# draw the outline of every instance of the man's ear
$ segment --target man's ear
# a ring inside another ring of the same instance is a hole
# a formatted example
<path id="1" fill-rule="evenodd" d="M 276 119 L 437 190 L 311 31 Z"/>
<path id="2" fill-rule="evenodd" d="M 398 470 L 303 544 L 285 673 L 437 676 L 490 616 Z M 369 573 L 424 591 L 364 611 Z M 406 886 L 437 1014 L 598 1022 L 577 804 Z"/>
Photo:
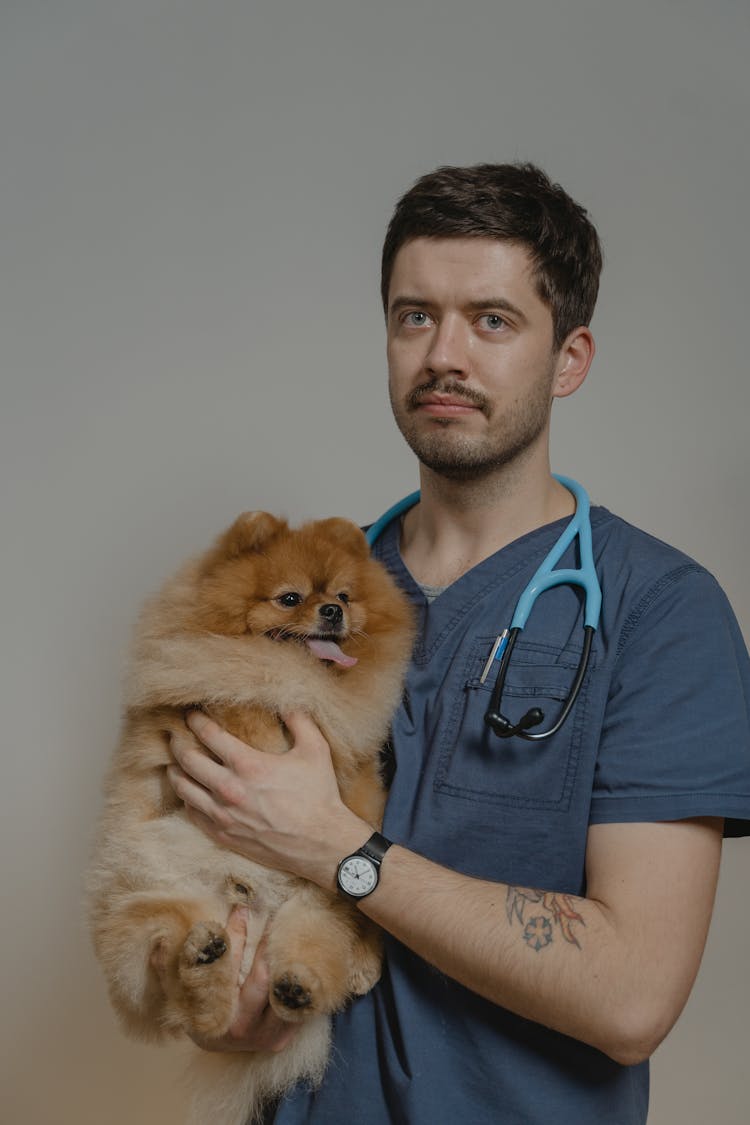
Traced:
<path id="1" fill-rule="evenodd" d="M 595 342 L 590 330 L 585 326 L 579 326 L 571 331 L 564 341 L 558 354 L 552 393 L 555 398 L 567 397 L 578 389 L 586 377 L 595 354 Z"/>

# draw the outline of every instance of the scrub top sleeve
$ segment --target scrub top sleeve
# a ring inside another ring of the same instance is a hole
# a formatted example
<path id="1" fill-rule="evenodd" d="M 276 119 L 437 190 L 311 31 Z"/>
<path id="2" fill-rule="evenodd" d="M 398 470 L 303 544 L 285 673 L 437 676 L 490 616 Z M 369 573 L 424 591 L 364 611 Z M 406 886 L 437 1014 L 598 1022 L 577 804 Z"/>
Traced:
<path id="1" fill-rule="evenodd" d="M 635 606 L 620 631 L 596 766 L 590 823 L 647 822 L 705 816 L 725 817 L 725 835 L 750 835 L 750 662 L 736 619 L 721 588 L 707 571 L 690 565 L 665 576 Z"/>

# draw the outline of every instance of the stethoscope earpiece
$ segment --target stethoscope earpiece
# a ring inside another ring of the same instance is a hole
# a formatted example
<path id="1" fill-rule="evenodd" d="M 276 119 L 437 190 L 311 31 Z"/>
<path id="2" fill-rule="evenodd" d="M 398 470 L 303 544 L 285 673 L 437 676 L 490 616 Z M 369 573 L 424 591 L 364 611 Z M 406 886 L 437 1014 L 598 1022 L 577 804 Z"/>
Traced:
<path id="1" fill-rule="evenodd" d="M 531 708 L 521 719 L 518 725 L 522 730 L 530 729 L 532 727 L 540 724 L 544 718 L 544 714 L 542 710 L 538 708 Z"/>
<path id="2" fill-rule="evenodd" d="M 507 719 L 495 711 L 488 710 L 484 717 L 484 721 L 498 737 L 509 737 L 512 732 L 512 726 Z"/>
<path id="3" fill-rule="evenodd" d="M 545 714 L 538 708 L 532 708 L 522 716 L 518 723 L 514 725 L 507 719 L 496 711 L 488 710 L 484 717 L 484 721 L 492 730 L 495 735 L 502 738 L 509 738 L 542 723 Z"/>

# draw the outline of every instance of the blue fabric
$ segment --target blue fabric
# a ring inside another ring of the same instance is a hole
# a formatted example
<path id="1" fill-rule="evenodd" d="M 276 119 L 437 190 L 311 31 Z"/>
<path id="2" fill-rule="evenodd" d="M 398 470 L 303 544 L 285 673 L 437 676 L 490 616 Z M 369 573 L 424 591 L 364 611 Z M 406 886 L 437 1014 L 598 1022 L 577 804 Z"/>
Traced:
<path id="1" fill-rule="evenodd" d="M 679 819 L 702 815 L 726 816 L 726 834 L 747 834 L 750 829 L 750 663 L 734 616 L 714 578 L 696 563 L 602 509 L 592 509 L 595 560 L 603 591 L 602 617 L 580 698 L 560 733 L 539 744 L 496 739 L 483 722 L 495 675 L 480 686 L 479 678 L 494 638 L 507 624 L 527 579 L 560 535 L 565 520 L 536 530 L 476 566 L 429 605 L 399 558 L 397 526 L 390 526 L 374 549 L 420 609 L 422 628 L 409 675 L 405 700 L 394 720 L 395 773 L 383 829 L 386 836 L 444 865 L 477 877 L 574 894 L 585 894 L 584 862 L 588 824 Z M 323 1086 L 315 1094 L 300 1088 L 281 1103 L 275 1125 L 441 1125 L 446 1122 L 601 1125 L 644 1125 L 648 1099 L 648 1064 L 623 1068 L 596 1050 L 494 1006 L 437 972 L 389 937 L 383 976 L 376 988 L 336 1018 L 334 1052 Z M 540 597 L 512 657 L 503 707 L 512 720 L 537 704 L 549 719 L 556 715 L 577 667 L 582 641 L 580 590 L 560 586 Z M 573 546 L 560 565 L 576 565 Z"/>

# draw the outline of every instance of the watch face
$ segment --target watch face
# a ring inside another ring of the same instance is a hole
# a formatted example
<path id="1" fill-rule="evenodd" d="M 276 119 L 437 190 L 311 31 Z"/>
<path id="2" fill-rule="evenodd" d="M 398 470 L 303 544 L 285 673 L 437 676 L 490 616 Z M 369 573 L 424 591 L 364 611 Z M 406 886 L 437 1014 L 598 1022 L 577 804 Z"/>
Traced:
<path id="1" fill-rule="evenodd" d="M 356 897 L 362 897 L 370 893 L 377 884 L 377 870 L 375 864 L 365 856 L 355 855 L 344 860 L 340 867 L 338 874 L 339 884 L 346 893 Z"/>

